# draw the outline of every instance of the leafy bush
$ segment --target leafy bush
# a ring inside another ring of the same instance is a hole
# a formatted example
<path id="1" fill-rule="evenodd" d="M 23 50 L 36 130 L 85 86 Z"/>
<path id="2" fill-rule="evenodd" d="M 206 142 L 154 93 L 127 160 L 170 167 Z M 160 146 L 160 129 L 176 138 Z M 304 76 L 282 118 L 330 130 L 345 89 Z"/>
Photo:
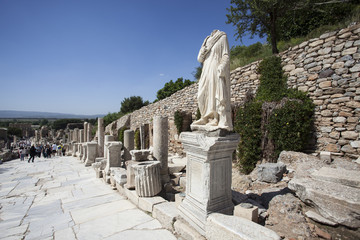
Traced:
<path id="1" fill-rule="evenodd" d="M 177 110 L 176 112 L 175 110 L 174 117 L 174 122 L 177 129 L 177 133 L 180 134 L 182 132 L 183 118 L 182 114 L 181 112 Z"/>
<path id="2" fill-rule="evenodd" d="M 123 143 L 124 143 L 124 131 L 129 129 L 129 128 L 125 126 L 121 128 L 118 130 L 118 140 Z"/>
<path id="3" fill-rule="evenodd" d="M 103 117 L 104 123 L 104 127 L 105 127 L 111 123 L 112 122 L 122 117 L 124 114 L 120 112 L 115 112 L 113 113 L 109 113 Z"/>
<path id="4" fill-rule="evenodd" d="M 138 96 L 132 96 L 128 98 L 124 98 L 124 99 L 121 103 L 121 105 L 120 112 L 124 115 L 128 113 L 132 112 L 141 108 L 144 106 L 147 106 L 149 103 L 149 101 L 143 101 L 142 97 Z"/>
<path id="5" fill-rule="evenodd" d="M 260 145 L 261 141 L 261 109 L 262 103 L 258 101 L 247 103 L 244 107 L 239 109 L 236 114 L 236 118 L 234 126 L 234 130 L 240 135 L 240 140 L 237 151 L 239 160 L 238 165 L 241 171 L 247 174 L 251 172 L 255 167 L 257 162 L 261 157 L 261 149 Z"/>
<path id="6" fill-rule="evenodd" d="M 240 134 L 240 142 L 238 148 L 238 165 L 241 171 L 245 173 L 250 173 L 256 165 L 257 161 L 261 160 L 267 142 L 265 137 L 267 132 L 274 149 L 268 148 L 266 151 L 272 150 L 269 155 L 272 161 L 278 157 L 279 153 L 283 150 L 302 151 L 306 146 L 312 129 L 314 105 L 307 94 L 293 89 L 287 89 L 286 78 L 283 74 L 280 58 L 274 56 L 264 59 L 260 64 L 258 70 L 261 75 L 260 80 L 260 84 L 257 91 L 256 97 L 237 111 L 234 127 L 235 131 Z M 266 108 L 265 103 L 272 103 L 273 108 Z"/>
<path id="7" fill-rule="evenodd" d="M 138 130 L 137 128 L 134 135 L 134 140 L 135 148 L 136 150 L 140 150 L 141 148 L 140 132 L 139 128 Z"/>
<path id="8" fill-rule="evenodd" d="M 13 127 L 9 127 L 7 130 L 7 134 L 9 135 L 13 135 L 18 137 L 22 137 L 22 129 L 20 128 Z"/>

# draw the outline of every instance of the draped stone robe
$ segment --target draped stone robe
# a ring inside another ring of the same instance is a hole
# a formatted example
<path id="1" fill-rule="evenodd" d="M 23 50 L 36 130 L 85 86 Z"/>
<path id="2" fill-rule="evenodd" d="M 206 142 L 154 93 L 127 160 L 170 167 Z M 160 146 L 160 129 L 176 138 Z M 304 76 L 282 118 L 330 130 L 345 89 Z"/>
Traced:
<path id="1" fill-rule="evenodd" d="M 230 95 L 230 54 L 228 42 L 226 34 L 223 32 L 215 29 L 204 41 L 198 55 L 198 61 L 204 64 L 199 82 L 198 97 L 198 104 L 201 115 L 201 119 L 193 123 L 195 125 L 201 125 L 212 126 L 212 129 L 223 128 L 221 129 L 232 130 Z"/>

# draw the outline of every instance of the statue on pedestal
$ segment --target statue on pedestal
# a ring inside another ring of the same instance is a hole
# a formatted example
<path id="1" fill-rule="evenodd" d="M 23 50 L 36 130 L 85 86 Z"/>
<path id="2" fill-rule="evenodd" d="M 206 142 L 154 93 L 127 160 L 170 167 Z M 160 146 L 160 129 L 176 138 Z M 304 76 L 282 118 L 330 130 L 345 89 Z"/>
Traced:
<path id="1" fill-rule="evenodd" d="M 198 61 L 203 63 L 202 73 L 199 81 L 198 96 L 198 104 L 201 115 L 200 119 L 194 122 L 191 126 L 192 130 L 201 130 L 212 131 L 218 129 L 224 129 L 230 131 L 233 129 L 231 117 L 230 92 L 230 52 L 226 33 L 215 29 L 210 36 L 207 36 L 202 45 L 198 55 Z"/>

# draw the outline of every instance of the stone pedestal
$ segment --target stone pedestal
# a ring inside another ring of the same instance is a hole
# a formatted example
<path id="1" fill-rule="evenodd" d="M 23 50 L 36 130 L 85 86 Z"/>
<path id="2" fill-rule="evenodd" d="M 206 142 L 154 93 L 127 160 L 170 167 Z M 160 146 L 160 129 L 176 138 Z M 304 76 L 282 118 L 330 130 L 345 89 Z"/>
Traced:
<path id="1" fill-rule="evenodd" d="M 107 151 L 107 163 L 105 168 L 104 171 L 105 174 L 108 175 L 110 174 L 110 168 L 113 167 L 121 167 L 121 154 L 122 142 L 112 141 L 107 143 L 108 144 Z"/>
<path id="2" fill-rule="evenodd" d="M 98 143 L 96 142 L 89 142 L 85 145 L 87 145 L 87 156 L 85 162 L 85 166 L 91 166 L 92 163 L 95 163 L 95 159 L 96 159 Z"/>
<path id="3" fill-rule="evenodd" d="M 97 156 L 99 157 L 103 157 L 104 155 L 104 122 L 103 118 L 98 118 L 98 145 Z"/>
<path id="4" fill-rule="evenodd" d="M 76 157 L 78 147 L 77 149 L 77 143 L 74 142 L 73 144 L 73 148 L 72 155 L 74 157 Z"/>
<path id="5" fill-rule="evenodd" d="M 187 173 L 186 196 L 184 200 L 179 207 L 181 216 L 203 235 L 205 234 L 205 225 L 209 214 L 217 212 L 232 215 L 234 207 L 232 202 L 231 187 L 232 159 L 232 155 L 239 141 L 239 134 L 228 134 L 224 133 L 220 134 L 221 130 L 217 132 L 184 132 L 179 136 L 187 155 Z"/>
<path id="6" fill-rule="evenodd" d="M 166 117 L 156 116 L 153 120 L 153 153 L 153 157 L 161 163 L 161 179 L 162 183 L 165 183 L 170 181 L 170 179 L 168 171 L 168 118 Z"/>
<path id="7" fill-rule="evenodd" d="M 129 189 L 134 189 L 135 187 L 135 172 L 133 167 L 132 166 L 140 163 L 142 162 L 131 160 L 129 160 L 125 162 L 126 166 L 127 175 L 127 179 L 126 188 Z"/>
<path id="8" fill-rule="evenodd" d="M 130 151 L 134 149 L 134 131 L 132 130 L 125 130 L 124 133 L 124 160 L 125 162 L 131 159 Z"/>
<path id="9" fill-rule="evenodd" d="M 108 142 L 113 141 L 114 141 L 114 136 L 112 135 L 105 135 L 104 140 L 104 157 L 106 160 L 107 156 L 107 152 Z"/>
<path id="10" fill-rule="evenodd" d="M 145 161 L 138 164 L 132 166 L 133 169 L 134 167 L 135 173 L 135 190 L 139 197 L 152 197 L 156 195 L 161 191 L 160 168 L 160 162 L 158 161 Z"/>

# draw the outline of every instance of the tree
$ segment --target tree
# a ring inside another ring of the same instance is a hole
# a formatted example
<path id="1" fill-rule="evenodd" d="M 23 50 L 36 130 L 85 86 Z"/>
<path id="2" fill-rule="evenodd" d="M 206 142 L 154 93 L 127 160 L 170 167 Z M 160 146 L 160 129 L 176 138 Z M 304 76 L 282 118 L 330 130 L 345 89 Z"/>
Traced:
<path id="1" fill-rule="evenodd" d="M 183 78 L 178 78 L 174 83 L 171 79 L 169 83 L 165 83 L 164 87 L 157 92 L 157 100 L 160 100 L 166 98 L 170 96 L 174 93 L 194 83 L 194 82 L 191 81 L 187 79 L 183 80 Z"/>
<path id="2" fill-rule="evenodd" d="M 124 98 L 124 99 L 121 103 L 121 104 L 120 112 L 123 114 L 129 113 L 139 109 L 144 106 L 148 105 L 150 101 L 145 101 L 144 103 L 142 97 L 138 96 L 132 96 L 128 98 Z"/>
<path id="3" fill-rule="evenodd" d="M 192 74 L 196 80 L 199 80 L 201 76 L 202 72 L 203 64 L 200 64 L 200 66 L 196 67 L 194 72 Z"/>
<path id="4" fill-rule="evenodd" d="M 56 130 L 65 129 L 68 123 L 80 123 L 84 122 L 80 119 L 57 119 L 59 120 L 55 120 L 52 125 L 53 129 Z"/>
<path id="5" fill-rule="evenodd" d="M 235 36 L 237 36 L 237 39 L 241 39 L 244 35 L 250 32 L 252 37 L 257 34 L 261 37 L 268 35 L 271 41 L 272 50 L 273 54 L 278 53 L 277 45 L 278 37 L 277 24 L 279 20 L 289 9 L 293 9 L 303 1 L 287 0 L 231 0 L 231 4 L 236 5 L 226 9 L 231 13 L 226 15 L 228 20 L 226 23 L 230 24 L 231 23 L 236 27 L 236 31 Z"/>
<path id="6" fill-rule="evenodd" d="M 7 130 L 8 135 L 14 135 L 18 137 L 22 137 L 22 129 L 20 128 L 13 127 L 9 127 Z"/>

